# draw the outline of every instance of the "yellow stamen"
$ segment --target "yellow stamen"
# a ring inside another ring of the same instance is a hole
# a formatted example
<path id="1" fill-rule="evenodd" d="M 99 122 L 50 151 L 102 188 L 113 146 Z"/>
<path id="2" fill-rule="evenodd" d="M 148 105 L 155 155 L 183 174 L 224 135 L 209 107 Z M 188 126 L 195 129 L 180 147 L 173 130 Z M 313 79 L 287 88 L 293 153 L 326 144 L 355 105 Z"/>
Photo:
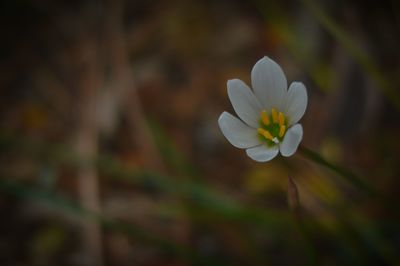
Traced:
<path id="1" fill-rule="evenodd" d="M 281 124 L 280 127 L 279 133 L 279 137 L 282 138 L 285 133 L 286 129 L 286 126 Z"/>
<path id="2" fill-rule="evenodd" d="M 276 109 L 274 108 L 272 108 L 272 119 L 274 123 L 278 123 L 279 122 L 278 113 Z"/>
<path id="3" fill-rule="evenodd" d="M 261 113 L 261 119 L 263 124 L 265 125 L 269 125 L 270 123 L 270 121 L 267 113 L 264 109 Z"/>
<path id="4" fill-rule="evenodd" d="M 281 112 L 279 112 L 279 124 L 280 126 L 284 125 L 285 121 L 285 118 L 283 113 Z"/>
<path id="5" fill-rule="evenodd" d="M 273 137 L 270 133 L 270 132 L 262 128 L 258 128 L 258 130 L 257 130 L 259 134 L 260 134 L 267 139 L 272 141 Z"/>

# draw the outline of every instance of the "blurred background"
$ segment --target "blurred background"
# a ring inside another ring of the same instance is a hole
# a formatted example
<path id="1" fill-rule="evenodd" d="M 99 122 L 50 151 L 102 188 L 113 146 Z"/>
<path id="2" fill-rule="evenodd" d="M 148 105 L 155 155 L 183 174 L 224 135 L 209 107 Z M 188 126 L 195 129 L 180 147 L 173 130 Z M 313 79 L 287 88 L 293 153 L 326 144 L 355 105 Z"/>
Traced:
<path id="1" fill-rule="evenodd" d="M 238 1 L 122 1 L 83 1 L 18 0 L 1 2 L 0 83 L 0 265 L 400 265 L 399 167 L 400 53 L 400 3 L 394 0 L 372 1 Z M 250 85 L 250 69 L 265 54 L 280 64 L 289 82 L 300 81 L 306 85 L 310 103 L 301 122 L 304 128 L 303 144 L 321 154 L 330 161 L 351 169 L 386 199 L 367 193 L 331 171 L 307 159 L 299 152 L 291 158 L 279 158 L 264 164 L 254 162 L 242 151 L 229 144 L 220 131 L 216 120 L 224 110 L 234 113 L 226 92 L 226 80 L 238 77 Z M 297 185 L 301 205 L 293 211 L 288 204 L 287 195 L 289 174 Z"/>

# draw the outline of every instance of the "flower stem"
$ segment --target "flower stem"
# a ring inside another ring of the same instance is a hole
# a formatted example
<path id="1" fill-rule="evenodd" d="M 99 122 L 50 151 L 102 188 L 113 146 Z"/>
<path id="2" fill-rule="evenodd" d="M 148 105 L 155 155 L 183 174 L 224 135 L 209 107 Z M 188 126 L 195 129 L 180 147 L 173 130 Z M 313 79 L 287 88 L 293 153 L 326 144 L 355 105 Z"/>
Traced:
<path id="1" fill-rule="evenodd" d="M 328 168 L 336 173 L 342 177 L 355 186 L 361 189 L 367 193 L 371 196 L 376 196 L 378 192 L 374 189 L 367 183 L 355 174 L 349 170 L 340 166 L 330 162 L 316 152 L 311 150 L 303 145 L 299 145 L 299 150 L 303 156 L 313 161 L 314 162 L 324 166 Z"/>

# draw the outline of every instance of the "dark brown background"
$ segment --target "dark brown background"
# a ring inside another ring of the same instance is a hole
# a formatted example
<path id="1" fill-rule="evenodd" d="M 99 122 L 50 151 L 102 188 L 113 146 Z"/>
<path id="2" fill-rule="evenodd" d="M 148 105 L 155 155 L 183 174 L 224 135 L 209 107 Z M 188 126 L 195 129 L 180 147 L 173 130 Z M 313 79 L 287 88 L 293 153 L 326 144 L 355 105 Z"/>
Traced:
<path id="1" fill-rule="evenodd" d="M 400 246 L 397 204 L 399 185 L 399 57 L 400 9 L 396 1 L 129 1 L 18 1 L 1 2 L 0 81 L 0 174 L 0 265 L 224 265 L 393 265 L 399 262 L 397 251 Z M 347 167 L 392 201 L 388 202 L 364 193 L 334 173 L 302 157 L 300 153 L 286 160 L 281 158 L 262 164 L 250 160 L 244 152 L 230 145 L 218 129 L 217 118 L 225 110 L 233 113 L 226 92 L 226 80 L 238 77 L 249 84 L 251 67 L 265 54 L 281 65 L 289 82 L 300 81 L 306 85 L 310 103 L 301 122 L 304 128 L 303 144 L 315 150 L 331 161 Z M 294 216 L 287 205 L 286 195 L 288 174 L 295 180 L 300 194 L 301 218 Z"/>

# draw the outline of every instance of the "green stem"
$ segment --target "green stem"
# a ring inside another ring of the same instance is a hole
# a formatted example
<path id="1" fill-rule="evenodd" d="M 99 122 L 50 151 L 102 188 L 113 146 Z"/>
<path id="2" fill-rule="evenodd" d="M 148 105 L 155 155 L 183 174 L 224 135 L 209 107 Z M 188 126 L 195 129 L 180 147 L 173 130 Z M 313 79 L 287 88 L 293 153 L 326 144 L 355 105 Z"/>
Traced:
<path id="1" fill-rule="evenodd" d="M 355 174 L 349 170 L 330 162 L 320 155 L 314 151 L 311 150 L 307 148 L 300 144 L 299 149 L 299 150 L 302 154 L 302 155 L 316 163 L 317 163 L 326 167 L 338 174 L 338 175 L 342 177 L 355 186 L 361 189 L 367 193 L 372 196 L 376 196 L 377 192 L 368 184 Z"/>

